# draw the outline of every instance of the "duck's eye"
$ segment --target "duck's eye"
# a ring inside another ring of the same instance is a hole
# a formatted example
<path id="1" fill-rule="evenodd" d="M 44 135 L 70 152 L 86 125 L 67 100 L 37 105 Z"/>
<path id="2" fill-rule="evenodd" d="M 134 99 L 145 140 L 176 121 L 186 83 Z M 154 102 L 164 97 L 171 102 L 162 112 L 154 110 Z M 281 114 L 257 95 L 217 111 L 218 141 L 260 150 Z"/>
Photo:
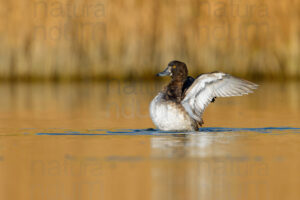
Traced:
<path id="1" fill-rule="evenodd" d="M 172 68 L 175 69 L 176 67 L 176 65 L 173 65 Z"/>

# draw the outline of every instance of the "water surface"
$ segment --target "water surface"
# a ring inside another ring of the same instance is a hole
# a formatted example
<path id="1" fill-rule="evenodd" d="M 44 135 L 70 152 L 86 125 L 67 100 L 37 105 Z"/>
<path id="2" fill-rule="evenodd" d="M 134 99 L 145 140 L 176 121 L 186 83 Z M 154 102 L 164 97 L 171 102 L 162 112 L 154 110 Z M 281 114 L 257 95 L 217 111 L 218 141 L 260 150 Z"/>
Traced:
<path id="1" fill-rule="evenodd" d="M 300 95 L 298 91 L 300 84 L 296 82 L 286 83 L 260 83 L 260 88 L 254 94 L 244 97 L 218 99 L 207 109 L 204 117 L 205 125 L 197 132 L 167 132 L 156 130 L 148 116 L 148 104 L 161 86 L 161 83 L 124 83 L 112 82 L 108 83 L 54 84 L 1 84 L 0 89 L 1 95 L 0 104 L 0 199 L 23 199 L 27 200 L 54 199 L 58 200 L 129 199 L 224 199 L 232 200 L 249 199 L 300 199 L 300 170 Z"/>

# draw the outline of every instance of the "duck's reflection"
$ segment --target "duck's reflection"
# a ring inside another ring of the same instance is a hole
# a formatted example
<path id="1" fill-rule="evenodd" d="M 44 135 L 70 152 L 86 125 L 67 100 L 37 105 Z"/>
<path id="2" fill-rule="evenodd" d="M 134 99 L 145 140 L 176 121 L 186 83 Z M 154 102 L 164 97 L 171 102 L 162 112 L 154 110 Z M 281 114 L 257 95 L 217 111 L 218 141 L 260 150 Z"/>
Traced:
<path id="1" fill-rule="evenodd" d="M 151 141 L 152 157 L 154 161 L 152 165 L 153 199 L 242 199 L 243 195 L 252 190 L 253 185 L 245 185 L 245 183 L 241 183 L 241 177 L 246 177 L 250 170 L 257 170 L 255 165 L 246 157 L 228 154 L 234 149 L 228 149 L 234 142 L 234 136 L 229 133 L 221 133 L 203 132 L 201 133 L 177 134 L 170 136 L 163 136 L 153 137 Z"/>
<path id="2" fill-rule="evenodd" d="M 201 132 L 201 134 L 194 132 L 196 133 L 178 134 L 173 134 L 169 136 L 165 136 L 153 137 L 151 140 L 152 156 L 156 157 L 171 158 L 186 158 L 199 157 L 218 156 L 222 156 L 224 152 L 223 152 L 218 148 L 214 148 L 213 143 L 226 143 L 226 140 L 220 140 L 225 135 L 223 133 L 215 134 L 211 132 Z M 227 136 L 227 140 L 229 139 Z"/>
<path id="3" fill-rule="evenodd" d="M 151 141 L 152 153 L 152 157 L 157 158 L 152 169 L 152 175 L 154 184 L 153 199 L 197 199 L 202 197 L 209 198 L 209 188 L 211 185 L 211 175 L 208 169 L 208 163 L 197 162 L 200 160 L 194 158 L 200 158 L 210 151 L 213 138 L 208 136 L 206 132 L 201 134 L 177 134 L 167 137 L 153 137 Z"/>

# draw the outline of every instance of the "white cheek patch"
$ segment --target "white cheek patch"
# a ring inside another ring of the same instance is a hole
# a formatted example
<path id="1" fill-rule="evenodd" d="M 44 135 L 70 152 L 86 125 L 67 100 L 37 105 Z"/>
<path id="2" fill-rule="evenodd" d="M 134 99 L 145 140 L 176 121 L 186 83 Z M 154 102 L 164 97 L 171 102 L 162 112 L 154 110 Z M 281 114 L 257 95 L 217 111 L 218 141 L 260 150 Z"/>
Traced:
<path id="1" fill-rule="evenodd" d="M 169 67 L 168 70 L 168 71 L 170 74 L 170 76 L 174 75 L 172 74 L 172 70 L 171 69 L 173 68 Z"/>

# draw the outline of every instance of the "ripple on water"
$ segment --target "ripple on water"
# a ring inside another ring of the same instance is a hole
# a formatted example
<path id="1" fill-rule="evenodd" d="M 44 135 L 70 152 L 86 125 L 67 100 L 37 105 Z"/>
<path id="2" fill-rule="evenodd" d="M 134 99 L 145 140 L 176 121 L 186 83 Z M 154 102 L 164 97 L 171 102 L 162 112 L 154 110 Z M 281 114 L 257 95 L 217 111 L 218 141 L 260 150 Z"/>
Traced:
<path id="1" fill-rule="evenodd" d="M 107 135 L 158 135 L 181 134 L 200 134 L 204 132 L 207 133 L 219 133 L 234 132 L 238 133 L 243 132 L 266 133 L 276 134 L 287 133 L 300 133 L 300 128 L 292 127 L 271 127 L 249 128 L 239 128 L 217 127 L 204 127 L 199 129 L 199 132 L 177 132 L 163 131 L 156 129 L 148 128 L 150 129 L 115 129 L 111 130 L 103 129 L 94 129 L 82 131 L 73 131 L 61 129 L 55 129 L 54 133 L 53 130 L 48 132 L 47 130 L 41 132 L 39 131 L 34 134 L 38 135 L 79 135 L 84 136 Z"/>

